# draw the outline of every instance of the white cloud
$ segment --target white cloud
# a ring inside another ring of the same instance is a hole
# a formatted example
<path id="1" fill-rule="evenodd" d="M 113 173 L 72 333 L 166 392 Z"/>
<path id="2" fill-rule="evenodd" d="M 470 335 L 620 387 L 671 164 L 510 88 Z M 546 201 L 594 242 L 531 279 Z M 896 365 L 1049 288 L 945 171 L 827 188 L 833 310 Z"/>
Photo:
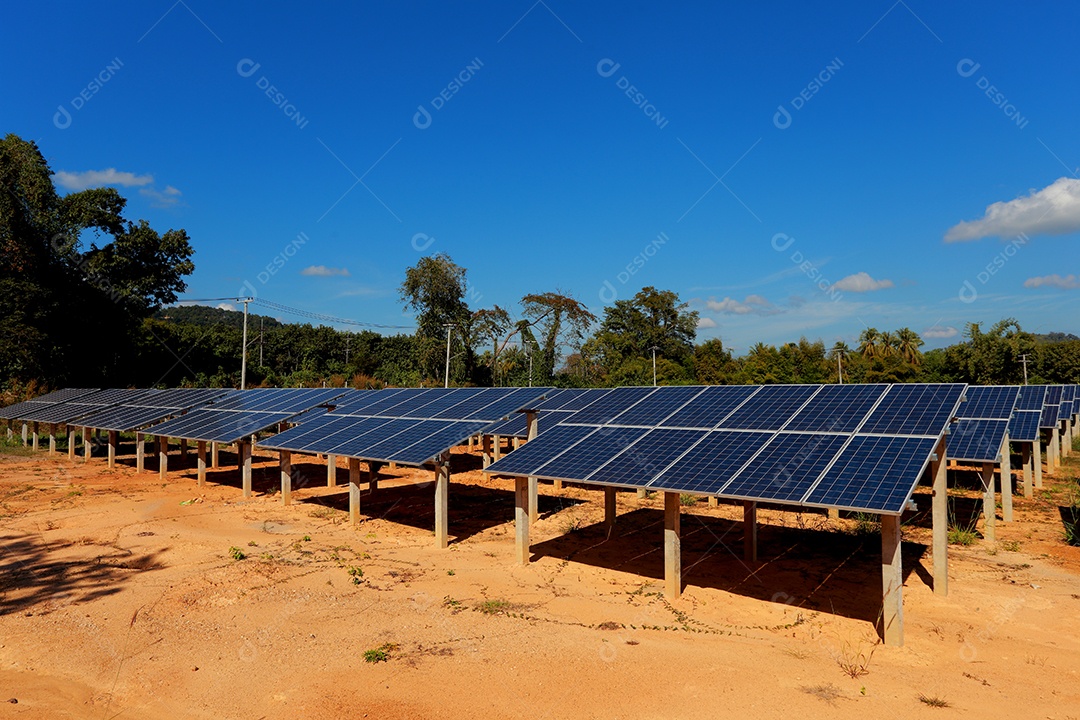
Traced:
<path id="1" fill-rule="evenodd" d="M 1024 287 L 1033 288 L 1044 287 L 1054 287 L 1062 289 L 1075 289 L 1080 288 L 1080 279 L 1077 275 L 1071 274 L 1064 276 L 1057 274 L 1052 274 L 1046 276 L 1029 278 L 1024 283 Z"/>
<path id="2" fill-rule="evenodd" d="M 988 206 L 983 217 L 977 220 L 961 222 L 948 230 L 943 238 L 947 242 L 974 240 L 989 236 L 1010 237 L 1039 234 L 1060 235 L 1080 230 L 1080 180 L 1063 176 L 1044 189 L 1030 191 L 1028 195 L 1006 202 L 997 202 Z"/>
<path id="3" fill-rule="evenodd" d="M 347 268 L 334 268 L 323 265 L 314 265 L 303 269 L 300 273 L 303 276 L 324 277 L 341 276 L 348 277 L 350 274 Z"/>
<path id="4" fill-rule="evenodd" d="M 697 328 L 700 329 L 707 329 L 716 328 L 718 325 L 715 320 L 706 317 L 702 317 L 698 319 Z"/>
<path id="5" fill-rule="evenodd" d="M 942 339 L 954 337 L 958 334 L 958 330 L 954 327 L 948 326 L 938 326 L 936 325 L 923 331 L 920 335 L 924 338 L 933 339 Z"/>
<path id="6" fill-rule="evenodd" d="M 726 296 L 721 302 L 711 298 L 705 303 L 708 310 L 719 313 L 739 315 L 754 314 L 768 315 L 783 312 L 761 295 L 750 294 L 741 302 Z"/>
<path id="7" fill-rule="evenodd" d="M 139 187 L 151 184 L 153 180 L 153 175 L 137 175 L 133 173 L 119 171 L 114 168 L 109 168 L 102 170 L 93 170 L 81 172 L 59 171 L 53 177 L 56 183 L 65 189 L 76 191 L 105 186 Z"/>
<path id="8" fill-rule="evenodd" d="M 237 311 L 237 306 L 231 303 L 219 303 L 215 308 L 228 311 Z"/>
<path id="9" fill-rule="evenodd" d="M 139 193 L 150 200 L 152 207 L 165 208 L 173 207 L 180 203 L 181 191 L 169 184 L 163 191 L 159 191 L 154 188 L 140 188 Z"/>
<path id="10" fill-rule="evenodd" d="M 867 272 L 861 272 L 845 277 L 835 283 L 832 288 L 836 290 L 861 293 L 880 290 L 893 287 L 894 283 L 889 279 L 875 280 Z"/>

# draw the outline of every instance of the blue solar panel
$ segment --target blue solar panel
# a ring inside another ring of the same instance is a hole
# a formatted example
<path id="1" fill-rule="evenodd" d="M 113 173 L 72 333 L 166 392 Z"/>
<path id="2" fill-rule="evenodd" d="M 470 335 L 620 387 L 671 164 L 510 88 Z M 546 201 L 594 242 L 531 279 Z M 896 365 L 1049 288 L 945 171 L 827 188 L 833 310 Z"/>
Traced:
<path id="1" fill-rule="evenodd" d="M 969 386 L 966 392 L 966 401 L 961 403 L 957 413 L 959 418 L 978 419 L 996 419 L 1007 420 L 1011 415 L 1016 405 L 1020 390 L 1019 386 Z"/>
<path id="2" fill-rule="evenodd" d="M 369 407 L 375 404 L 380 403 L 400 393 L 414 393 L 420 391 L 416 389 L 385 389 L 383 390 L 355 390 L 338 399 L 334 404 L 336 413 L 344 415 L 349 414 L 361 414 Z"/>
<path id="3" fill-rule="evenodd" d="M 609 389 L 602 389 L 587 389 L 568 391 L 576 394 L 567 401 L 567 402 L 559 404 L 558 408 L 548 408 L 575 412 L 587 407 L 612 391 Z"/>
<path id="4" fill-rule="evenodd" d="M 937 439 L 909 437 L 876 437 L 856 435 L 804 500 L 805 504 L 881 513 L 898 514 L 902 512 L 937 443 Z"/>
<path id="5" fill-rule="evenodd" d="M 537 469 L 533 475 L 558 479 L 583 480 L 609 461 L 614 456 L 633 444 L 648 431 L 638 428 L 609 428 L 605 427 L 597 430 L 575 445 L 572 450 L 553 459 Z"/>
<path id="6" fill-rule="evenodd" d="M 1018 410 L 1029 410 L 1042 411 L 1047 390 L 1045 386 L 1022 386 L 1016 408 Z"/>
<path id="7" fill-rule="evenodd" d="M 658 388 L 642 400 L 612 419 L 610 424 L 626 426 L 652 426 L 663 425 L 663 421 L 703 392 L 704 388 L 697 386 L 673 386 Z"/>
<path id="8" fill-rule="evenodd" d="M 449 411 L 448 414 L 453 415 L 453 411 L 465 401 L 478 396 L 484 391 L 473 388 L 457 388 L 455 389 L 445 389 L 430 399 L 427 403 L 413 409 L 408 415 L 420 418 L 435 418 L 440 413 Z"/>
<path id="9" fill-rule="evenodd" d="M 760 389 L 755 386 L 710 386 L 680 410 L 665 420 L 664 427 L 706 429 L 711 429 Z"/>
<path id="10" fill-rule="evenodd" d="M 558 410 L 564 405 L 574 400 L 583 394 L 589 392 L 589 390 L 583 389 L 555 389 L 546 394 L 546 398 L 537 405 L 537 410 Z"/>
<path id="11" fill-rule="evenodd" d="M 1040 428 L 1052 428 L 1057 427 L 1059 406 L 1049 404 L 1044 406 L 1041 416 L 1040 423 Z"/>
<path id="12" fill-rule="evenodd" d="M 892 386 L 861 428 L 859 433 L 868 434 L 939 436 L 952 418 L 966 386 L 962 384 L 898 384 Z"/>
<path id="13" fill-rule="evenodd" d="M 885 392 L 888 386 L 883 384 L 852 385 L 825 385 L 792 419 L 784 428 L 784 430 L 818 432 L 852 432 L 857 429 L 878 400 Z"/>
<path id="14" fill-rule="evenodd" d="M 1017 411 L 1009 422 L 1008 431 L 1011 440 L 1019 442 L 1031 442 L 1039 439 L 1039 422 L 1041 413 L 1037 411 Z"/>
<path id="15" fill-rule="evenodd" d="M 363 419 L 349 416 L 341 417 L 330 415 L 322 416 L 308 420 L 258 442 L 259 446 L 268 449 L 280 449 L 302 451 L 307 444 L 320 438 L 327 438 L 339 431 L 353 426 Z"/>
<path id="16" fill-rule="evenodd" d="M 457 445 L 483 428 L 484 423 L 475 421 L 438 421 L 440 427 L 425 437 L 412 444 L 392 452 L 384 458 L 372 458 L 376 459 L 384 459 L 412 465 L 420 465 L 436 459 L 448 449 Z"/>
<path id="17" fill-rule="evenodd" d="M 605 394 L 585 408 L 579 411 L 564 422 L 575 424 L 604 424 L 610 422 L 615 416 L 624 412 L 633 405 L 654 392 L 657 388 L 645 387 L 619 387 Z"/>
<path id="18" fill-rule="evenodd" d="M 589 482 L 636 487 L 645 486 L 659 473 L 706 435 L 707 431 L 664 429 L 653 430 L 605 464 L 588 478 Z"/>
<path id="19" fill-rule="evenodd" d="M 949 458 L 973 462 L 997 462 L 1008 425 L 1008 420 L 986 420 L 960 419 L 952 426 L 947 441 L 947 453 Z"/>
<path id="20" fill-rule="evenodd" d="M 716 426 L 720 429 L 779 430 L 822 386 L 815 385 L 768 385 L 763 387 L 744 404 Z"/>
<path id="21" fill-rule="evenodd" d="M 536 469 L 561 453 L 573 449 L 574 445 L 597 429 L 590 426 L 559 425 L 507 455 L 487 468 L 488 472 L 512 475 L 532 475 Z"/>
<path id="22" fill-rule="evenodd" d="M 483 428 L 482 434 L 495 436 L 527 438 L 528 434 L 526 413 L 516 413 L 507 420 L 501 421 Z M 537 434 L 542 433 L 554 426 L 574 413 L 559 411 L 537 411 Z"/>
<path id="23" fill-rule="evenodd" d="M 429 393 L 432 389 L 421 389 L 409 388 L 392 392 L 378 391 L 383 397 L 372 403 L 368 403 L 358 410 L 354 411 L 346 407 L 339 407 L 335 412 L 342 414 L 353 414 L 369 416 L 376 415 L 384 415 L 390 417 L 398 416 L 394 411 L 399 408 L 406 409 L 417 404 L 417 400 L 423 397 L 425 393 Z"/>
<path id="24" fill-rule="evenodd" d="M 275 413 L 231 411 L 205 409 L 196 409 L 178 418 L 147 428 L 146 433 L 160 436 L 227 443 L 231 443 L 270 427 L 288 417 Z"/>
<path id="25" fill-rule="evenodd" d="M 535 409 L 541 396 L 548 392 L 551 388 L 494 388 L 484 393 L 489 399 L 492 395 L 491 390 L 495 391 L 493 400 L 487 405 L 473 412 L 467 414 L 455 415 L 453 419 L 485 421 L 492 422 L 507 417 L 521 409 Z"/>
<path id="26" fill-rule="evenodd" d="M 712 431 L 703 439 L 654 480 L 650 486 L 659 489 L 671 489 L 688 492 L 712 494 L 729 481 L 751 457 L 761 449 L 773 434 L 769 432 Z"/>
<path id="27" fill-rule="evenodd" d="M 798 502 L 807 492 L 848 439 L 848 435 L 780 433 L 767 443 L 755 460 L 741 471 L 725 486 L 720 489 L 719 494 L 740 498 Z"/>
<path id="28" fill-rule="evenodd" d="M 55 406 L 55 403 L 32 401 L 24 401 L 7 406 L 0 410 L 0 419 L 6 419 L 10 420 L 19 418 L 26 414 L 38 412 L 47 407 Z"/>
<path id="29" fill-rule="evenodd" d="M 387 426 L 385 438 L 375 442 L 373 436 L 369 436 L 368 441 L 363 449 L 355 454 L 362 457 L 381 460 L 393 458 L 396 452 L 420 441 L 443 428 L 448 421 L 434 420 L 423 420 L 425 421 L 406 422 L 395 421 L 391 426 Z M 383 434 L 384 430 L 380 430 L 375 435 Z M 396 428 L 398 432 L 391 432 Z"/>
<path id="30" fill-rule="evenodd" d="M 385 440 L 416 424 L 417 421 L 411 420 L 394 419 L 386 417 L 368 417 L 366 418 L 353 418 L 359 421 L 352 425 L 329 429 L 336 431 L 308 441 L 304 448 L 304 452 L 318 452 L 336 454 L 353 457 L 365 457 L 364 452 L 367 448 Z"/>
<path id="31" fill-rule="evenodd" d="M 1059 385 L 1049 385 L 1047 388 L 1047 394 L 1045 400 L 1045 404 L 1054 405 L 1060 404 L 1061 399 L 1063 392 L 1063 386 Z"/>

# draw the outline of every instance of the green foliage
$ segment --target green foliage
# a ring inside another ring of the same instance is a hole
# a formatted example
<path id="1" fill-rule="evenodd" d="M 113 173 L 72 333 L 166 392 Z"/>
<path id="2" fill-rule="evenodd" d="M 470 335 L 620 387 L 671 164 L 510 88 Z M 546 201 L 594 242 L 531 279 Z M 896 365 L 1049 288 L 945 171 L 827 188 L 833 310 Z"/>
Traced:
<path id="1" fill-rule="evenodd" d="M 372 663 L 387 662 L 390 658 L 392 653 L 400 647 L 394 643 L 386 643 L 378 647 L 363 652 L 363 658 L 365 663 Z"/>
<path id="2" fill-rule="evenodd" d="M 233 546 L 228 549 L 229 556 L 234 560 L 239 561 L 246 558 L 245 554 L 239 547 Z"/>

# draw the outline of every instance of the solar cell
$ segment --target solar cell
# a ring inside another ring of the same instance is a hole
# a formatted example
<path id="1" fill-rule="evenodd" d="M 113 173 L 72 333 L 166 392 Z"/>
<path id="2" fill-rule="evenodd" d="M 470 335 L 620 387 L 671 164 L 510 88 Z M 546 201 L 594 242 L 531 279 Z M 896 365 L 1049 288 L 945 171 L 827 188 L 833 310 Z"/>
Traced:
<path id="1" fill-rule="evenodd" d="M 419 465 L 435 460 L 448 449 L 457 445 L 483 428 L 485 422 L 471 421 L 424 421 L 428 422 L 437 422 L 439 426 L 431 433 L 410 445 L 394 450 L 384 458 L 374 458 L 414 465 Z"/>
<path id="2" fill-rule="evenodd" d="M 379 442 L 370 442 L 356 454 L 366 458 L 377 459 L 394 459 L 395 453 L 423 439 L 445 427 L 446 422 L 453 421 L 429 420 L 413 422 L 405 421 L 398 428 L 399 421 L 394 421 L 393 425 L 388 426 L 387 436 Z M 397 432 L 391 431 L 397 428 Z"/>
<path id="3" fill-rule="evenodd" d="M 1063 391 L 1063 386 L 1059 385 L 1047 385 L 1047 394 L 1045 400 L 1045 404 L 1054 405 L 1060 404 Z"/>
<path id="4" fill-rule="evenodd" d="M 623 412 L 615 416 L 611 421 L 611 425 L 634 426 L 653 426 L 662 425 L 665 418 L 673 414 L 704 391 L 704 387 L 696 386 L 673 386 L 659 388 Z"/>
<path id="5" fill-rule="evenodd" d="M 399 428 L 410 421 L 396 421 L 390 418 L 380 417 L 353 417 L 335 419 L 335 423 L 326 427 L 323 433 L 303 438 L 301 447 L 293 448 L 307 452 L 337 454 L 354 457 L 360 457 L 359 451 L 380 439 L 385 439 L 390 433 L 383 429 L 393 423 L 400 423 L 394 427 Z"/>
<path id="6" fill-rule="evenodd" d="M 614 457 L 588 477 L 589 482 L 624 486 L 639 487 L 647 485 L 652 479 L 697 442 L 706 436 L 707 432 L 700 430 L 684 430 L 659 428 L 651 431 L 628 448 Z"/>
<path id="7" fill-rule="evenodd" d="M 339 407 L 334 411 L 339 414 L 376 415 L 386 414 L 393 417 L 393 412 L 385 412 L 399 405 L 409 402 L 414 402 L 417 398 L 430 391 L 430 389 L 407 388 L 388 393 L 384 391 L 377 391 L 382 396 L 373 402 L 367 403 L 361 408 L 355 411 L 347 407 Z"/>
<path id="8" fill-rule="evenodd" d="M 966 386 L 962 384 L 897 384 L 891 386 L 884 397 L 859 431 L 863 434 L 916 435 L 939 437 L 954 414 Z"/>
<path id="9" fill-rule="evenodd" d="M 510 453 L 487 468 L 490 473 L 513 475 L 533 475 L 535 469 L 570 449 L 585 437 L 596 431 L 595 427 L 562 424 L 555 427 Z"/>
<path id="10" fill-rule="evenodd" d="M 605 424 L 647 396 L 653 393 L 656 389 L 651 387 L 618 387 L 599 397 L 586 407 L 578 411 L 564 421 L 567 423 L 578 424 Z"/>
<path id="11" fill-rule="evenodd" d="M 969 386 L 966 392 L 966 402 L 962 402 L 957 412 L 959 418 L 980 419 L 996 419 L 1007 420 L 1011 415 L 1016 405 L 1019 394 L 1019 386 Z M 949 457 L 955 457 L 951 452 Z"/>
<path id="12" fill-rule="evenodd" d="M 1038 411 L 1017 411 L 1009 422 L 1008 431 L 1011 440 L 1019 442 L 1031 442 L 1037 440 L 1039 436 L 1039 424 L 1041 413 Z"/>
<path id="13" fill-rule="evenodd" d="M 557 409 L 564 411 L 576 411 L 584 409 L 604 396 L 612 391 L 609 389 L 604 389 L 590 389 L 574 390 L 575 396 L 566 402 L 560 405 Z"/>
<path id="14" fill-rule="evenodd" d="M 406 389 L 397 389 L 371 390 L 355 390 L 338 399 L 335 403 L 335 413 L 344 415 L 349 414 L 360 414 L 368 407 L 407 390 Z M 407 389 L 411 392 L 415 392 L 415 389 Z"/>
<path id="15" fill-rule="evenodd" d="M 710 386 L 681 409 L 665 420 L 664 427 L 680 428 L 711 429 L 760 389 L 756 386 Z"/>
<path id="16" fill-rule="evenodd" d="M 410 414 L 425 418 L 435 418 L 441 413 L 446 412 L 452 416 L 455 409 L 465 401 L 483 394 L 483 391 L 472 388 L 447 389 L 433 398 L 427 403 L 417 408 Z"/>
<path id="17" fill-rule="evenodd" d="M 525 438 L 528 436 L 526 413 L 516 413 L 508 419 L 485 427 L 481 432 L 484 435 Z M 563 411 L 537 411 L 537 434 L 543 433 L 574 413 Z"/>
<path id="18" fill-rule="evenodd" d="M 1059 405 L 1044 405 L 1044 407 L 1041 415 L 1040 424 L 1040 428 L 1053 428 L 1057 426 L 1058 422 L 1058 417 Z"/>
<path id="19" fill-rule="evenodd" d="M 23 415 L 41 411 L 43 409 L 55 405 L 55 403 L 32 401 L 23 401 L 0 409 L 0 419 L 11 420 L 21 418 Z"/>
<path id="20" fill-rule="evenodd" d="M 1001 446 L 1008 426 L 1009 420 L 990 420 L 960 419 L 952 426 L 947 441 L 948 457 L 958 460 L 973 462 L 996 462 L 1000 454 Z"/>
<path id="21" fill-rule="evenodd" d="M 857 429 L 878 400 L 885 392 L 888 386 L 884 384 L 842 385 L 823 385 L 820 391 L 784 426 L 785 430 L 820 432 L 852 432 Z"/>
<path id="22" fill-rule="evenodd" d="M 804 500 L 804 504 L 880 513 L 898 514 L 902 512 L 938 441 L 933 438 L 903 437 L 883 437 L 856 435 Z"/>
<path id="23" fill-rule="evenodd" d="M 558 479 L 583 480 L 609 461 L 614 456 L 629 447 L 644 435 L 648 431 L 638 428 L 602 427 L 591 434 L 575 445 L 570 451 L 552 459 L 537 469 L 533 475 Z"/>
<path id="24" fill-rule="evenodd" d="M 1016 406 L 1016 410 L 1035 410 L 1041 412 L 1047 391 L 1045 386 L 1022 386 L 1020 390 L 1020 395 Z"/>
<path id="25" fill-rule="evenodd" d="M 521 409 L 534 409 L 539 400 L 551 388 L 496 388 L 488 390 L 496 390 L 495 398 L 491 403 L 469 414 L 455 414 L 454 419 L 467 420 L 484 420 L 490 423 L 500 419 L 505 418 Z"/>
<path id="26" fill-rule="evenodd" d="M 758 452 L 774 434 L 769 432 L 712 431 L 669 467 L 653 480 L 649 487 L 660 489 L 712 494 L 729 481 L 754 454 Z"/>
<path id="27" fill-rule="evenodd" d="M 766 385 L 715 427 L 722 429 L 778 430 L 820 389 L 820 385 Z"/>
<path id="28" fill-rule="evenodd" d="M 764 446 L 756 458 L 718 491 L 721 495 L 755 500 L 759 499 L 798 502 L 807 492 L 825 468 L 834 458 L 848 439 L 848 435 L 791 433 L 779 433 Z"/>
<path id="29" fill-rule="evenodd" d="M 350 427 L 363 419 L 350 416 L 340 417 L 329 415 L 323 415 L 299 424 L 266 438 L 259 440 L 258 445 L 263 448 L 270 449 L 282 449 L 299 451 L 305 447 L 306 443 L 319 437 L 325 437 L 339 430 Z"/>

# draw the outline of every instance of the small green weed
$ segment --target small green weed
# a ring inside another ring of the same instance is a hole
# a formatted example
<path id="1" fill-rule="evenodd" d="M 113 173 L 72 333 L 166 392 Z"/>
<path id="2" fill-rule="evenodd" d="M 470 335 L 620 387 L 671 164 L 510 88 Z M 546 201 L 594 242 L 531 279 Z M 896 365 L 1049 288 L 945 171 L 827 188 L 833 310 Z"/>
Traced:
<path id="1" fill-rule="evenodd" d="M 512 603 L 503 599 L 489 599 L 477 606 L 475 609 L 484 614 L 491 615 L 503 614 L 512 608 Z"/>
<path id="2" fill-rule="evenodd" d="M 228 554 L 233 560 L 238 561 L 245 559 L 246 558 L 245 554 L 239 547 L 233 546 L 229 548 Z"/>
<path id="3" fill-rule="evenodd" d="M 698 502 L 698 498 L 694 495 L 686 493 L 680 493 L 680 505 L 686 507 L 690 507 L 696 505 Z"/>
<path id="4" fill-rule="evenodd" d="M 918 700 L 922 703 L 928 706 L 938 708 L 946 708 L 950 707 L 950 703 L 940 697 L 934 696 L 929 696 L 920 693 L 918 696 Z"/>
<path id="5" fill-rule="evenodd" d="M 363 569 L 357 566 L 349 566 L 347 570 L 348 575 L 351 577 L 351 582 L 356 585 L 360 585 L 363 581 L 364 572 Z"/>
<path id="6" fill-rule="evenodd" d="M 397 650 L 399 646 L 393 643 L 386 643 L 376 648 L 364 651 L 363 658 L 366 663 L 372 663 L 387 662 L 390 658 L 392 653 Z"/>

